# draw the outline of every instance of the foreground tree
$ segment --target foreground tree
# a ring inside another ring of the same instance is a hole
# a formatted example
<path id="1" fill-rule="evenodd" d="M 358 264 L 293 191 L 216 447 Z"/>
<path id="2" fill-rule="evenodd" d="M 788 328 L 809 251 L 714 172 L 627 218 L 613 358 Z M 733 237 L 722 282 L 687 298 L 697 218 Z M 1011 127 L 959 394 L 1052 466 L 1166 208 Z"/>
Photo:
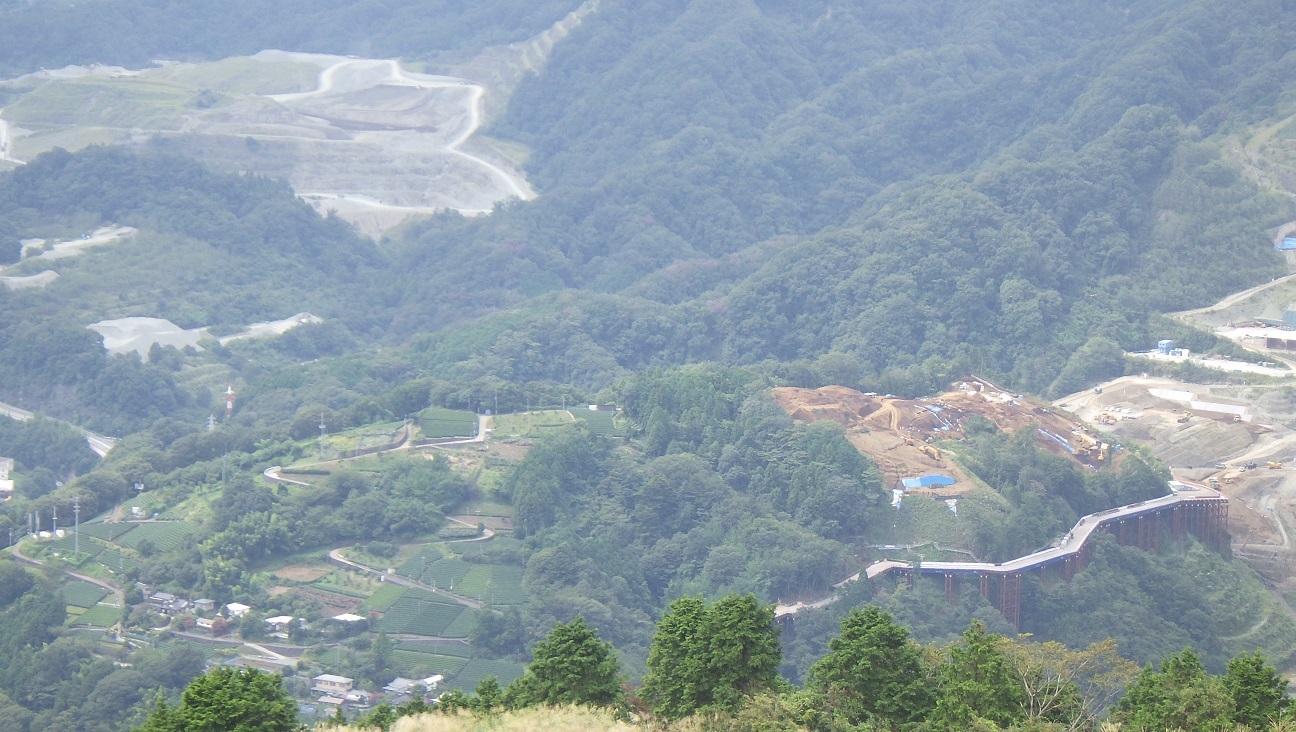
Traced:
<path id="1" fill-rule="evenodd" d="M 1181 729 L 1207 732 L 1233 728 L 1234 703 L 1220 679 L 1207 674 L 1198 657 L 1189 648 L 1163 660 L 1158 671 L 1149 666 L 1144 669 L 1113 711 L 1112 720 L 1131 730 L 1154 730 Z"/>
<path id="2" fill-rule="evenodd" d="M 1011 664 L 999 647 L 1002 636 L 989 633 L 981 622 L 975 620 L 963 634 L 962 643 L 950 647 L 948 661 L 941 667 L 939 675 L 939 696 L 932 718 L 936 729 L 960 731 L 970 729 L 975 719 L 985 720 L 1001 727 L 1008 727 L 1025 719 L 1024 693 Z"/>
<path id="3" fill-rule="evenodd" d="M 508 686 L 506 698 L 508 706 L 563 705 L 575 704 L 607 707 L 619 704 L 622 698 L 620 666 L 611 644 L 600 639 L 595 631 L 587 625 L 580 616 L 568 623 L 555 625 L 544 641 L 537 644 L 533 651 L 533 658 L 524 675 Z"/>
<path id="4" fill-rule="evenodd" d="M 1025 711 L 1027 720 L 1063 724 L 1069 730 L 1090 729 L 1095 727 L 1099 715 L 1109 708 L 1135 678 L 1139 671 L 1138 664 L 1119 656 L 1115 640 L 1107 639 L 1082 650 L 1073 650 L 1055 641 L 1037 643 L 1005 638 L 999 644 L 1016 671 L 1025 700 Z"/>
<path id="5" fill-rule="evenodd" d="M 922 659 L 922 649 L 910 638 L 907 630 L 895 622 L 891 615 L 874 606 L 854 610 L 841 621 L 841 633 L 829 642 L 829 653 L 811 668 L 808 688 L 823 694 L 833 708 L 852 724 L 859 724 L 875 716 L 893 724 L 921 721 L 934 706 L 935 700 Z"/>
<path id="6" fill-rule="evenodd" d="M 137 732 L 289 732 L 296 728 L 296 705 L 283 688 L 279 676 L 252 669 L 239 669 L 220 667 L 196 679 L 184 690 L 180 706 L 172 708 L 159 698 L 153 712 Z"/>
<path id="7" fill-rule="evenodd" d="M 699 710 L 733 710 L 739 707 L 745 697 L 775 685 L 781 654 L 777 630 L 774 626 L 772 607 L 760 604 L 753 595 L 730 595 L 708 607 L 701 598 L 685 597 L 673 602 L 657 627 L 647 661 L 648 673 L 645 677 L 641 695 L 653 705 L 655 713 L 678 719 Z"/>
<path id="8" fill-rule="evenodd" d="M 1229 661 L 1222 681 L 1224 688 L 1234 703 L 1233 721 L 1239 725 L 1244 725 L 1254 730 L 1264 729 L 1272 725 L 1287 711 L 1291 702 L 1287 695 L 1287 683 L 1272 666 L 1268 665 L 1262 655 L 1257 651 L 1253 654 L 1244 653 Z"/>

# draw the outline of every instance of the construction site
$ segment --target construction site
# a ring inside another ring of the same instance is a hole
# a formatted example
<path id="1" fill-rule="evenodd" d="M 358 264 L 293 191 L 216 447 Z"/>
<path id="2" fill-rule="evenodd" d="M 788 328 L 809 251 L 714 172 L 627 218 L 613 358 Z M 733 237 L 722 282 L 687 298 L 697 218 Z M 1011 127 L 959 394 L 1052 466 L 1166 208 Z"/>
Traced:
<path id="1" fill-rule="evenodd" d="M 1117 446 L 1069 414 L 1033 397 L 1006 391 L 983 379 L 970 377 L 939 396 L 910 400 L 834 386 L 810 389 L 788 387 L 773 389 L 772 397 L 792 418 L 808 422 L 830 420 L 843 425 L 852 444 L 876 464 L 890 490 L 951 499 L 974 491 L 978 484 L 942 452 L 941 442 L 964 438 L 964 424 L 969 418 L 980 417 L 1012 435 L 1023 429 L 1034 430 L 1034 439 L 1040 447 L 1094 471 L 1119 456 Z"/>
<path id="2" fill-rule="evenodd" d="M 1296 471 L 1292 466 L 1296 453 L 1296 389 L 1286 386 L 1211 385 L 1186 383 L 1163 378 L 1128 376 L 1058 400 L 1057 406 L 1125 441 L 1137 442 L 1167 465 L 1177 478 L 1196 481 L 1222 491 L 1230 500 L 1230 529 L 1234 553 L 1246 560 L 1267 581 L 1286 590 L 1296 576 L 1296 565 L 1287 528 L 1296 518 Z"/>

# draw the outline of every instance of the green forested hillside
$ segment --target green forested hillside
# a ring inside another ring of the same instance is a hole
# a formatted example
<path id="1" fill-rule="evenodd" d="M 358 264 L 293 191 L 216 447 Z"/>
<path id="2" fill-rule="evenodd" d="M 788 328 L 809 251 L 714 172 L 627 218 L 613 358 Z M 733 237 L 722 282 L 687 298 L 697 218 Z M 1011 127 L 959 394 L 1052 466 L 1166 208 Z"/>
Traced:
<path id="1" fill-rule="evenodd" d="M 1141 3 L 1134 8 L 1090 4 L 1024 11 L 1013 3 L 872 4 L 867 10 L 816 4 L 678 2 L 645 7 L 611 4 L 558 47 L 547 71 L 522 86 L 497 130 L 535 146 L 528 170 L 546 192 L 539 201 L 476 222 L 433 221 L 405 233 L 406 249 L 449 297 L 407 294 L 406 312 L 453 318 L 468 305 L 510 306 L 542 291 L 569 288 L 622 293 L 612 301 L 585 296 L 564 304 L 562 328 L 536 328 L 571 340 L 577 331 L 596 343 L 598 356 L 634 369 L 647 357 L 801 361 L 832 351 L 847 354 L 858 372 L 875 377 L 897 366 L 911 371 L 900 383 L 919 391 L 962 367 L 996 371 L 1040 392 L 1049 388 L 1073 354 L 1092 337 L 1112 338 L 1128 348 L 1149 342 L 1148 313 L 1206 301 L 1277 271 L 1261 231 L 1291 216 L 1290 205 L 1257 189 L 1221 151 L 1223 130 L 1262 117 L 1280 105 L 1284 46 L 1276 40 L 1292 22 L 1277 3 Z M 661 346 L 644 355 L 608 345 L 603 322 L 607 317 Z M 507 339 L 499 341 L 500 375 L 533 374 Z M 592 368 L 544 337 L 538 346 L 579 373 Z M 444 260 L 468 260 L 471 266 L 448 272 Z M 1195 262 L 1221 263 L 1209 278 Z M 689 322 L 689 333 L 655 324 Z"/>

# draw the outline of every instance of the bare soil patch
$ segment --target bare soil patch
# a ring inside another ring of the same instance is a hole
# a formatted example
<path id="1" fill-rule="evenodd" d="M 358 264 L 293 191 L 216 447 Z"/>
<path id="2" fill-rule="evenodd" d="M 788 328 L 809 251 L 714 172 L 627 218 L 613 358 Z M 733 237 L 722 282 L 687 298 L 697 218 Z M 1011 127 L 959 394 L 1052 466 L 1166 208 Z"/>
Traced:
<path id="1" fill-rule="evenodd" d="M 814 390 L 788 387 L 773 389 L 773 398 L 795 419 L 806 421 L 830 420 L 845 426 L 849 440 L 876 463 L 890 488 L 900 488 L 904 478 L 935 474 L 947 475 L 956 481 L 952 486 L 912 489 L 910 493 L 946 496 L 964 495 L 975 489 L 976 483 L 944 454 L 943 447 L 964 437 L 963 424 L 971 416 L 990 420 L 1000 429 L 1013 434 L 1022 429 L 1036 430 L 1035 440 L 1043 449 L 1093 469 L 1104 462 L 1081 451 L 1083 447 L 1101 442 L 1101 438 L 1072 417 L 1041 401 L 1023 395 L 1006 392 L 981 379 L 970 378 L 937 397 L 913 400 L 863 393 L 843 386 L 829 386 Z"/>
<path id="2" fill-rule="evenodd" d="M 282 579 L 309 583 L 317 580 L 332 571 L 333 568 L 300 566 L 289 566 L 270 573 L 274 576 Z"/>

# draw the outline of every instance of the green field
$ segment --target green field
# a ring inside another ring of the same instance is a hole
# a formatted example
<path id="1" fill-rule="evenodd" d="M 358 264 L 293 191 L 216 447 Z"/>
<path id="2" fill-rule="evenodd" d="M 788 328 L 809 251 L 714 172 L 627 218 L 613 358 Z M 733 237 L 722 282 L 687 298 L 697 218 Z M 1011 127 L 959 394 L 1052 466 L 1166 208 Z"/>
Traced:
<path id="1" fill-rule="evenodd" d="M 397 439 L 404 422 L 393 422 L 372 424 L 327 436 L 327 442 L 330 447 L 341 450 L 348 450 L 373 447 L 392 443 Z"/>
<path id="2" fill-rule="evenodd" d="M 400 673 L 416 678 L 421 678 L 434 674 L 441 674 L 448 677 L 458 673 L 468 664 L 468 659 L 456 656 L 397 649 L 392 652 L 391 658 Z"/>
<path id="3" fill-rule="evenodd" d="M 97 585 L 86 582 L 73 580 L 65 585 L 59 590 L 66 604 L 87 608 L 93 607 L 102 599 L 109 594 L 107 590 Z"/>
<path id="4" fill-rule="evenodd" d="M 364 610 L 384 612 L 392 606 L 406 592 L 406 588 L 393 584 L 387 583 L 377 589 L 360 607 Z"/>
<path id="5" fill-rule="evenodd" d="M 397 573 L 440 588 L 455 589 L 463 582 L 465 577 L 471 570 L 471 565 L 459 559 L 437 559 L 421 554 L 405 562 L 398 568 Z"/>
<path id="6" fill-rule="evenodd" d="M 111 570 L 118 573 L 141 568 L 138 561 L 117 551 L 109 549 L 104 551 L 96 558 L 99 563 Z"/>
<path id="7" fill-rule="evenodd" d="M 465 610 L 443 631 L 442 636 L 448 638 L 467 638 L 471 632 L 475 623 L 474 614 L 472 611 Z"/>
<path id="8" fill-rule="evenodd" d="M 424 437 L 431 438 L 469 437 L 476 436 L 478 419 L 474 413 L 461 410 L 452 410 L 439 407 L 430 407 L 418 413 L 416 419 Z"/>
<path id="9" fill-rule="evenodd" d="M 444 688 L 451 689 L 459 689 L 470 692 L 485 678 L 494 675 L 501 686 L 506 686 L 513 681 L 523 675 L 525 668 L 522 664 L 506 661 L 482 659 L 475 658 L 470 660 L 454 677 L 449 679 Z"/>
<path id="10" fill-rule="evenodd" d="M 25 126 L 39 127 L 43 125 L 124 128 L 140 128 L 152 130 L 179 129 L 183 115 L 190 111 L 198 95 L 197 90 L 176 84 L 139 78 L 115 79 L 99 76 L 48 82 L 20 97 L 5 109 L 6 117 Z"/>
<path id="11" fill-rule="evenodd" d="M 578 419 L 584 421 L 590 432 L 597 435 L 608 436 L 625 436 L 625 431 L 615 423 L 615 412 L 609 411 L 593 411 L 576 409 L 571 412 Z"/>
<path id="12" fill-rule="evenodd" d="M 43 547 L 48 551 L 57 553 L 65 557 L 73 556 L 77 543 L 76 539 L 69 532 L 67 536 L 41 543 Z M 79 545 L 82 559 L 94 559 L 106 548 L 97 542 L 86 537 L 82 537 Z"/>
<path id="13" fill-rule="evenodd" d="M 497 415 L 492 418 L 493 436 L 497 438 L 512 437 L 535 437 L 562 426 L 575 424 L 569 412 L 561 410 L 544 411 Z"/>
<path id="14" fill-rule="evenodd" d="M 102 627 L 110 627 L 117 623 L 121 614 L 120 608 L 108 605 L 95 605 L 75 619 L 75 624 Z"/>
<path id="15" fill-rule="evenodd" d="M 108 541 L 114 541 L 121 536 L 135 528 L 135 524 L 123 523 L 93 523 L 81 525 L 80 530 L 83 537 L 89 536 Z"/>
<path id="16" fill-rule="evenodd" d="M 184 522 L 159 522 L 157 523 L 138 523 L 133 530 L 121 536 L 115 543 L 133 549 L 137 549 L 143 541 L 149 541 L 158 551 L 166 551 L 177 547 L 186 537 L 191 536 L 194 532 L 193 528 Z"/>
<path id="17" fill-rule="evenodd" d="M 459 616 L 467 609 L 457 604 L 447 604 L 439 598 L 431 599 L 428 593 L 415 592 L 411 591 L 399 598 L 383 615 L 377 626 L 376 630 L 389 633 L 406 633 L 420 635 L 449 637 L 447 631 Z"/>
<path id="18" fill-rule="evenodd" d="M 418 640 L 412 639 L 398 640 L 395 644 L 394 649 L 418 652 L 426 654 L 452 656 L 467 659 L 472 657 L 472 650 L 468 645 L 461 643 L 450 643 L 429 639 Z"/>

